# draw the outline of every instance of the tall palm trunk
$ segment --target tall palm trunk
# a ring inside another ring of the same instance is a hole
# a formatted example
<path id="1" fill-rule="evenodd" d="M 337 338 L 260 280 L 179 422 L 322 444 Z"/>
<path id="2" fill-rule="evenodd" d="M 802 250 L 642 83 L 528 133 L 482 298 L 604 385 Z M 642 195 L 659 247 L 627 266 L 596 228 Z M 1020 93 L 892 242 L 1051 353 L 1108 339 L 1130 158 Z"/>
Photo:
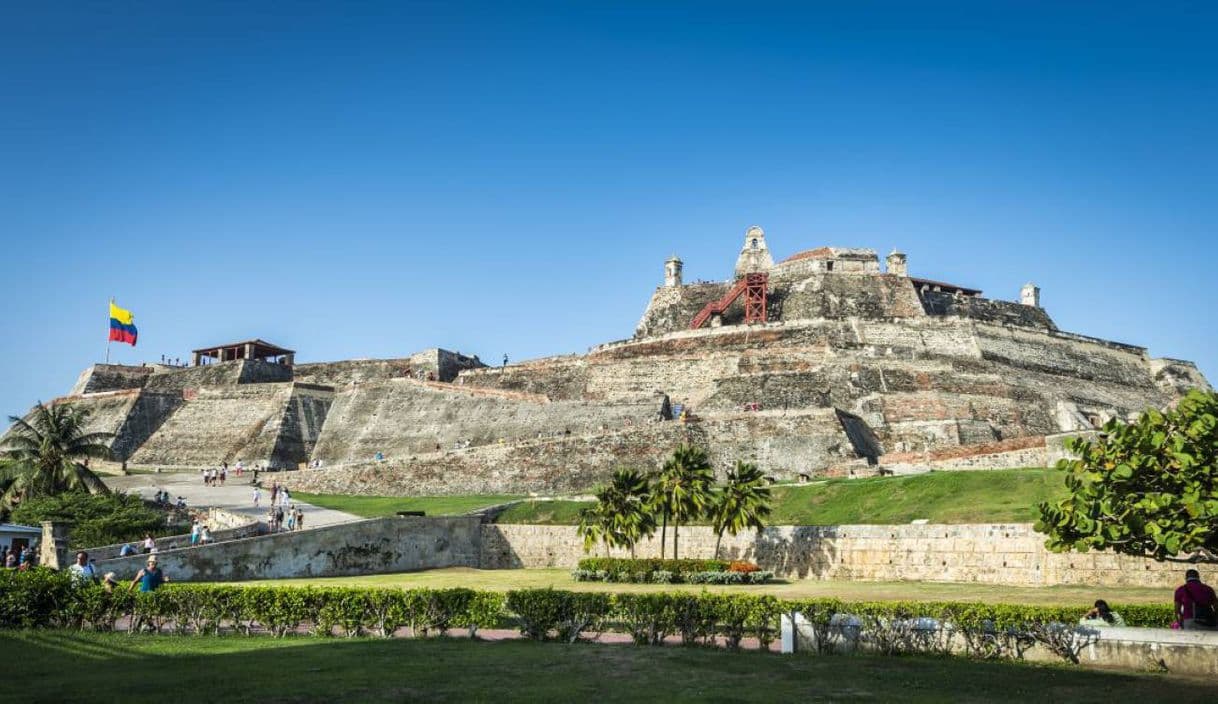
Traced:
<path id="1" fill-rule="evenodd" d="M 674 517 L 674 528 L 673 551 L 673 560 L 679 559 L 678 543 L 679 537 L 679 529 L 680 521 L 678 517 Z"/>
<path id="2" fill-rule="evenodd" d="M 664 559 L 666 547 L 666 536 L 668 520 L 668 514 L 666 510 L 663 513 L 661 540 L 661 551 L 660 560 Z"/>
<path id="3" fill-rule="evenodd" d="M 719 531 L 717 534 L 716 547 L 715 545 L 714 559 L 719 559 L 720 549 L 723 531 Z"/>

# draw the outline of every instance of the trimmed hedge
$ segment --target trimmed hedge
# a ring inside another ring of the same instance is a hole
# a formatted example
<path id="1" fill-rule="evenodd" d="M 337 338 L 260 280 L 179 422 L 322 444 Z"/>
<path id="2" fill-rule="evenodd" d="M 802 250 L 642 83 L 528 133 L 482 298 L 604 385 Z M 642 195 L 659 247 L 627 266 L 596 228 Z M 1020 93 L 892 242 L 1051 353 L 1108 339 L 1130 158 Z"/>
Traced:
<path id="1" fill-rule="evenodd" d="M 280 637 L 297 632 L 317 636 L 390 636 L 403 627 L 419 637 L 462 629 L 475 637 L 479 629 L 515 624 L 525 638 L 573 642 L 592 633 L 617 632 L 629 634 L 636 644 L 659 644 L 672 635 L 685 644 L 724 644 L 734 649 L 751 636 L 767 647 L 777 636 L 781 614 L 799 613 L 815 626 L 816 651 L 833 652 L 846 642 L 884 653 L 929 652 L 945 653 L 962 648 L 970 656 L 1019 658 L 1032 644 L 1039 644 L 1073 662 L 1084 643 L 1071 626 L 1088 610 L 1084 607 L 1052 607 L 956 602 L 847 602 L 827 598 L 782 600 L 767 595 L 692 593 L 587 593 L 545 589 L 514 590 L 505 594 L 460 588 L 440 589 L 250 587 L 195 584 L 170 584 L 153 593 L 134 593 L 121 589 L 109 594 L 96 585 L 77 586 L 68 574 L 39 568 L 27 571 L 0 570 L 0 628 L 65 628 L 112 630 L 127 618 L 131 634 L 147 631 L 202 634 L 267 632 Z M 1130 626 L 1167 626 L 1173 619 L 1171 605 L 1115 606 Z"/>
<path id="2" fill-rule="evenodd" d="M 677 575 L 695 572 L 727 571 L 730 561 L 709 559 L 666 559 L 644 558 L 585 558 L 578 561 L 577 569 L 588 571 L 603 571 L 609 573 L 650 573 L 658 571 L 670 572 Z"/>
<path id="3" fill-rule="evenodd" d="M 572 575 L 576 581 L 599 581 L 608 582 L 669 584 L 680 583 L 703 584 L 761 584 L 773 579 L 773 572 L 760 570 L 750 563 L 721 560 L 681 559 L 586 558 L 580 560 Z"/>

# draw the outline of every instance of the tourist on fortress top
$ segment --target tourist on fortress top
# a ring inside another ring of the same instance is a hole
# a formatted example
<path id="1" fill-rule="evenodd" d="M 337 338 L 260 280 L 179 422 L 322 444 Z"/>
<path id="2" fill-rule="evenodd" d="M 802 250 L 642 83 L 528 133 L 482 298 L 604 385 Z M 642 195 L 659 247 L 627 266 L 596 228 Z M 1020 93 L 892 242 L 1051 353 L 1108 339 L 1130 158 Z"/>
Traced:
<path id="1" fill-rule="evenodd" d="M 1078 622 L 1080 626 L 1093 627 L 1126 627 L 1126 623 L 1119 613 L 1112 611 L 1106 601 L 1102 600 L 1098 600 L 1094 602 L 1094 607 L 1084 616 Z"/>
<path id="2" fill-rule="evenodd" d="M 1189 568 L 1185 574 L 1186 582 L 1176 590 L 1174 595 L 1175 613 L 1182 628 L 1186 630 L 1218 630 L 1218 599 L 1213 588 L 1201 582 L 1198 570 Z"/>
<path id="3" fill-rule="evenodd" d="M 143 552 L 146 554 L 150 554 L 156 550 L 156 545 L 155 541 L 150 533 L 147 533 L 143 542 Z"/>
<path id="4" fill-rule="evenodd" d="M 196 518 L 192 524 L 190 536 L 190 543 L 192 546 L 196 545 L 199 541 L 201 526 L 200 521 Z"/>

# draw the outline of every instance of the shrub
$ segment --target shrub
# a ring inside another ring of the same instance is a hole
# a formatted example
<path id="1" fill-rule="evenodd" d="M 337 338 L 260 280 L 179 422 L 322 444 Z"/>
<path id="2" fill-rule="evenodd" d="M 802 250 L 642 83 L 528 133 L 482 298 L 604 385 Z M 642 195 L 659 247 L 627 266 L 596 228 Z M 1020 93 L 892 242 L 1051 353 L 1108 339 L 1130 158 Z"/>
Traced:
<path id="1" fill-rule="evenodd" d="M 600 628 L 604 618 L 609 614 L 611 605 L 610 595 L 603 593 L 581 593 L 543 589 L 510 590 L 506 602 L 507 608 L 519 617 L 519 628 L 522 635 L 533 640 L 549 640 L 553 632 L 555 638 L 574 643 L 584 631 Z"/>
<path id="2" fill-rule="evenodd" d="M 649 574 L 656 571 L 667 571 L 678 575 L 691 572 L 722 571 L 726 570 L 729 562 L 722 560 L 680 559 L 630 558 L 585 558 L 580 560 L 577 566 L 579 570 L 602 571 L 612 574 L 627 573 L 642 573 Z"/>
<path id="3" fill-rule="evenodd" d="M 747 561 L 737 560 L 731 562 L 728 567 L 728 571 L 731 572 L 750 573 L 759 571 L 760 567 L 754 563 Z"/>
<path id="4" fill-rule="evenodd" d="M 165 514 L 149 506 L 138 497 L 120 494 L 89 494 L 81 492 L 67 492 L 56 495 L 29 499 L 13 509 L 10 521 L 36 526 L 43 520 L 63 520 L 72 522 L 71 542 L 73 549 L 94 547 L 141 539 L 145 533 L 163 534 L 166 530 Z M 189 528 L 182 526 L 171 529 L 172 533 L 185 532 Z"/>
<path id="5" fill-rule="evenodd" d="M 1095 635 L 1073 626 L 1086 608 L 955 602 L 844 602 L 832 599 L 780 600 L 767 595 L 691 593 L 606 594 L 541 589 L 517 590 L 504 594 L 463 589 L 416 589 L 248 587 L 172 583 L 152 593 L 106 592 L 98 585 L 75 585 L 68 574 L 39 568 L 26 571 L 0 570 L 0 628 L 67 628 L 109 630 L 123 617 L 132 617 L 132 634 L 170 629 L 177 633 L 266 632 L 279 637 L 308 628 L 318 635 L 388 635 L 408 624 L 417 636 L 466 627 L 473 637 L 478 629 L 499 625 L 510 613 L 526 638 L 571 641 L 606 628 L 628 633 L 637 645 L 658 644 L 675 634 L 686 644 L 722 642 L 734 649 L 751 636 L 767 647 L 777 633 L 780 615 L 801 614 L 812 625 L 816 652 L 828 653 L 861 643 L 881 653 L 945 653 L 958 648 L 973 657 L 1018 659 L 1035 643 L 1071 663 Z M 1168 605 L 1113 606 L 1131 625 L 1164 626 L 1172 620 L 1172 607 Z M 710 573 L 728 579 L 752 579 L 767 572 L 724 572 Z"/>

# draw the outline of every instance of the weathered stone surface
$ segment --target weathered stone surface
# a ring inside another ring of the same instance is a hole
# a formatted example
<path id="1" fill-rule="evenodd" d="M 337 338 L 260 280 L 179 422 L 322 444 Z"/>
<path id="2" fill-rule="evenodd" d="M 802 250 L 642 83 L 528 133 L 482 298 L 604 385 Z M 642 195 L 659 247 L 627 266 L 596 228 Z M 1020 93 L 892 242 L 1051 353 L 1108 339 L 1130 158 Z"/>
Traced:
<path id="1" fill-rule="evenodd" d="M 878 457 L 969 447 L 946 468 L 981 468 L 993 463 L 1029 463 L 1046 454 L 1034 446 L 1053 435 L 1091 430 L 1112 418 L 1127 419 L 1150 407 L 1165 407 L 1191 388 L 1210 386 L 1189 362 L 1149 359 L 1144 348 L 1060 331 L 1027 286 L 1019 302 L 984 299 L 977 290 L 908 276 L 900 256 L 885 274 L 873 249 L 829 247 L 811 248 L 773 266 L 763 232 L 756 230 L 743 241 L 744 266 L 769 272 L 768 323 L 743 326 L 740 300 L 724 311 L 719 328 L 687 329 L 698 311 L 730 289 L 731 282 L 681 284 L 669 261 L 664 285 L 655 291 L 632 339 L 597 346 L 586 353 L 487 368 L 475 357 L 433 348 L 408 357 L 299 365 L 238 361 L 188 369 L 156 368 L 151 372 L 96 366 L 77 383 L 79 389 L 132 385 L 144 377 L 141 400 L 71 398 L 99 407 L 98 423 L 120 434 L 114 446 L 138 463 L 189 466 L 241 459 L 287 467 L 314 460 L 326 468 L 299 481 L 315 487 L 362 492 L 454 493 L 467 488 L 513 492 L 588 489 L 616 466 L 631 463 L 648 470 L 682 437 L 705 447 L 721 470 L 738 459 L 752 459 L 774 478 L 855 473 Z M 686 410 L 687 426 L 653 426 L 664 398 Z M 1023 449 L 991 449 L 994 445 L 1021 438 L 1039 438 Z M 892 466 L 915 472 L 931 461 L 900 460 Z M 379 452 L 387 462 L 370 463 Z"/>
<path id="2" fill-rule="evenodd" d="M 1030 524 L 774 526 L 761 531 L 724 536 L 720 556 L 732 559 L 748 559 L 787 578 L 880 581 L 917 581 L 968 582 L 1022 586 L 1087 585 L 1098 587 L 1135 586 L 1170 588 L 1181 582 L 1183 568 L 1177 564 L 1104 553 L 1051 553 L 1044 548 L 1044 536 L 1034 532 Z M 545 567 L 573 568 L 585 552 L 573 526 L 489 524 L 482 526 L 481 565 L 485 568 Z M 712 557 L 717 537 L 708 526 L 681 527 L 679 546 L 682 557 Z M 658 536 L 637 546 L 638 555 L 659 555 Z M 629 556 L 629 552 L 614 550 L 614 556 Z"/>
<path id="3" fill-rule="evenodd" d="M 393 517 L 329 526 L 291 533 L 282 533 L 159 552 L 158 563 L 173 581 L 234 581 L 299 577 L 326 577 L 398 572 L 456 566 L 477 567 L 480 551 L 480 519 L 476 517 Z M 99 571 L 115 571 L 119 580 L 130 580 L 144 564 L 146 555 L 98 560 Z"/>

